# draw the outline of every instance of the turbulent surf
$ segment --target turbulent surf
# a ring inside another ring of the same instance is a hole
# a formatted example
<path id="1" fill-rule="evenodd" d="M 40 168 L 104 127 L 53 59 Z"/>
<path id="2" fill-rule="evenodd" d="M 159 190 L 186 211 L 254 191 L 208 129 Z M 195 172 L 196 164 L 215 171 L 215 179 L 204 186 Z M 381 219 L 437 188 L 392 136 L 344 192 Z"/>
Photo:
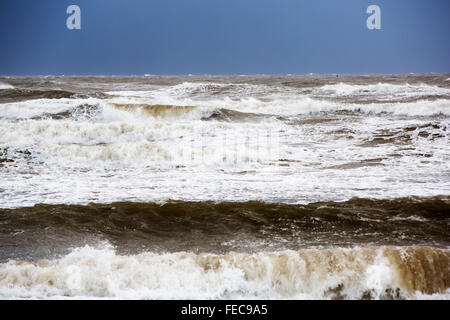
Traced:
<path id="1" fill-rule="evenodd" d="M 450 183 L 450 85 L 448 73 L 424 75 L 322 76 L 171 76 L 121 77 L 0 77 L 0 298 L 246 299 L 448 299 L 450 295 L 449 245 Z"/>

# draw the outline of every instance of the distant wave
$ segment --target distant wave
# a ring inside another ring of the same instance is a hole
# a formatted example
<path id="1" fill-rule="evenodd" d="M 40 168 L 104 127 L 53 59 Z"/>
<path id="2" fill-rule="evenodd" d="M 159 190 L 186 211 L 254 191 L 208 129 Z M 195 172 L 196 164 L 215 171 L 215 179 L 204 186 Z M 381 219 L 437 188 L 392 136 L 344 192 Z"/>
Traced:
<path id="1" fill-rule="evenodd" d="M 9 103 L 25 101 L 31 101 L 39 99 L 41 100 L 46 99 L 63 99 L 72 98 L 76 99 L 89 98 L 105 98 L 108 96 L 100 92 L 83 93 L 79 93 L 71 91 L 58 89 L 29 89 L 9 87 L 5 87 L 0 93 L 0 103 Z"/>
<path id="2" fill-rule="evenodd" d="M 56 99 L 35 99 L 17 102 L 0 104 L 0 118 L 11 120 L 20 119 L 33 119 L 37 120 L 48 119 L 55 119 L 72 118 L 72 120 L 77 120 L 79 115 L 77 112 L 71 112 L 78 108 L 82 108 L 82 106 L 91 105 L 98 105 L 102 103 L 102 100 L 94 98 L 81 99 L 60 98 Z M 62 117 L 56 115 L 63 113 L 67 111 L 67 115 Z"/>
<path id="3" fill-rule="evenodd" d="M 441 95 L 450 93 L 450 89 L 426 84 L 392 84 L 388 83 L 368 84 L 349 84 L 343 82 L 331 85 L 325 85 L 318 88 L 318 90 L 332 92 L 339 95 L 360 94 L 380 94 L 391 95 L 400 94 L 404 96 L 409 95 L 431 95 L 436 94 Z"/>
<path id="4" fill-rule="evenodd" d="M 13 102 L 30 100 L 35 99 L 53 99 L 70 98 L 76 94 L 73 92 L 62 90 L 32 90 L 28 89 L 8 88 L 3 88 L 9 90 L 4 90 L 0 92 L 0 102 Z"/>
<path id="5" fill-rule="evenodd" d="M 0 90 L 3 90 L 14 89 L 14 86 L 13 86 L 9 84 L 0 82 Z"/>
<path id="6" fill-rule="evenodd" d="M 450 99 L 420 100 L 409 102 L 364 103 L 360 104 L 313 99 L 308 97 L 303 97 L 293 100 L 263 100 L 250 97 L 237 100 L 226 98 L 222 100 L 195 101 L 191 99 L 184 99 L 180 100 L 174 99 L 135 99 L 131 98 L 106 100 L 95 98 L 35 99 L 21 102 L 4 103 L 0 109 L 0 118 L 17 119 L 31 118 L 47 114 L 59 113 L 87 104 L 101 106 L 98 120 L 115 121 L 132 121 L 139 122 L 145 119 L 149 120 L 153 118 L 184 121 L 208 118 L 215 114 L 227 112 L 242 113 L 271 116 L 286 116 L 309 115 L 324 113 L 347 112 L 358 114 L 371 114 L 378 115 L 385 114 L 411 116 L 450 116 Z M 212 117 L 211 120 L 240 120 L 253 118 L 248 115 L 244 117 Z M 72 120 L 79 120 L 74 116 Z"/>

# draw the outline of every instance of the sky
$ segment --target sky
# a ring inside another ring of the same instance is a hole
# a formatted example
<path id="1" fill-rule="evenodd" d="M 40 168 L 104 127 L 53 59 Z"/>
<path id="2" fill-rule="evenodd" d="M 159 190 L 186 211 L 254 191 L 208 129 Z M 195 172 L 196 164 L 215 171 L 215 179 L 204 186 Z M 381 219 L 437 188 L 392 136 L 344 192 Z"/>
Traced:
<path id="1" fill-rule="evenodd" d="M 450 0 L 212 0 L 0 0 L 0 75 L 135 75 L 154 74 L 167 75 L 190 74 L 339 74 L 450 73 Z M 81 30 L 69 30 L 66 26 L 67 15 L 66 10 L 69 5 L 78 5 L 81 10 Z M 366 25 L 368 5 L 378 5 L 381 10 L 381 30 L 369 30 Z"/>

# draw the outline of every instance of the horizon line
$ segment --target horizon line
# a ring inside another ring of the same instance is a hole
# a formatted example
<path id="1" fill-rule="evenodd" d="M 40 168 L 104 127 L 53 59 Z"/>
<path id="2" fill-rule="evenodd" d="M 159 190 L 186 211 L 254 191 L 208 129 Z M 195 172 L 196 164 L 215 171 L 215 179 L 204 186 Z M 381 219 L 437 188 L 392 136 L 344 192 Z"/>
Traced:
<path id="1" fill-rule="evenodd" d="M 234 77 L 243 76 L 241 77 L 250 76 L 323 76 L 363 76 L 386 75 L 446 75 L 450 75 L 450 72 L 418 72 L 420 73 L 411 72 L 409 73 L 337 73 L 285 73 L 287 74 L 279 73 L 272 73 L 238 74 L 210 74 L 206 73 L 198 74 L 185 73 L 175 74 L 101 74 L 0 74 L 0 77 L 184 77 L 182 76 L 189 77 L 189 76 L 196 77 L 200 76 L 221 77 Z"/>

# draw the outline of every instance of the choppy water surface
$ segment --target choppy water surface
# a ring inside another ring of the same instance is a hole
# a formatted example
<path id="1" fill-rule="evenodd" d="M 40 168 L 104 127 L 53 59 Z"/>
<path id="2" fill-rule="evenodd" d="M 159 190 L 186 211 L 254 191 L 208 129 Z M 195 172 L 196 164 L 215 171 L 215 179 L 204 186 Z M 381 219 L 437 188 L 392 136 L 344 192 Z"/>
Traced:
<path id="1" fill-rule="evenodd" d="M 450 285 L 448 220 L 450 209 L 450 75 L 427 75 L 338 76 L 295 76 L 61 77 L 0 77 L 0 261 L 0 297 L 50 298 L 55 297 L 196 298 L 448 298 Z"/>

